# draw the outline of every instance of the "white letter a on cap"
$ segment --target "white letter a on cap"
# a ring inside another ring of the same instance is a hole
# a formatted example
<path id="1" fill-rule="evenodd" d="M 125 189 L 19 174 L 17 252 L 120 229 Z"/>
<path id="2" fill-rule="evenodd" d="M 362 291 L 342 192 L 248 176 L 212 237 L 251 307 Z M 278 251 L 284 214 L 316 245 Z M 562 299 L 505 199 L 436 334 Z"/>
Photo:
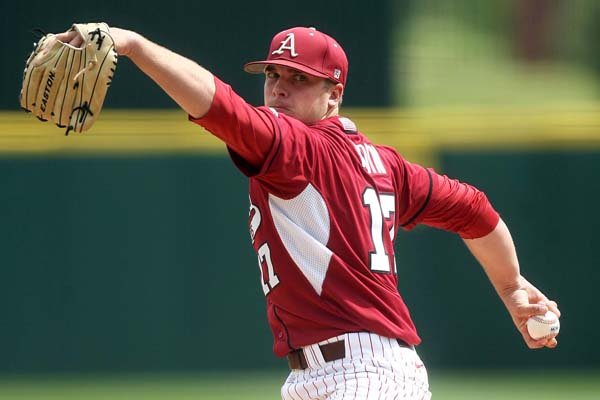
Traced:
<path id="1" fill-rule="evenodd" d="M 274 54 L 283 54 L 285 50 L 289 50 L 292 58 L 298 56 L 298 53 L 296 53 L 295 48 L 295 40 L 294 33 L 289 33 L 286 37 L 281 43 L 281 46 L 276 50 L 271 53 Z"/>

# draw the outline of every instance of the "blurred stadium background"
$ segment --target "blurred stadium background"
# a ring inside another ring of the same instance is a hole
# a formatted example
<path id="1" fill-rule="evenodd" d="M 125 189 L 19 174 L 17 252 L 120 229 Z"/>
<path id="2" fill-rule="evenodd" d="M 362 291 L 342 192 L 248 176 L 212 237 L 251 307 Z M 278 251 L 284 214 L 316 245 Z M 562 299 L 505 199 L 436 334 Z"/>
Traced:
<path id="1" fill-rule="evenodd" d="M 276 399 L 287 365 L 273 356 L 256 266 L 246 230 L 246 180 L 234 169 L 218 141 L 188 122 L 183 112 L 129 61 L 122 58 L 101 119 L 89 134 L 65 137 L 59 128 L 41 123 L 17 109 L 21 74 L 34 38 L 29 29 L 39 27 L 54 33 L 66 29 L 72 22 L 102 20 L 112 25 L 131 28 L 211 69 L 252 103 L 261 104 L 262 80 L 242 73 L 242 63 L 264 56 L 272 34 L 290 25 L 315 26 L 337 38 L 347 51 L 351 66 L 343 110 L 376 142 L 394 145 L 406 157 L 478 186 L 486 192 L 512 229 L 524 274 L 559 302 L 563 313 L 560 345 L 555 351 L 527 351 L 483 273 L 456 236 L 426 228 L 400 234 L 397 246 L 400 288 L 424 339 L 419 351 L 428 366 L 434 399 L 600 399 L 599 322 L 595 296 L 600 279 L 598 255 L 600 148 L 600 4 L 597 0 L 431 0 L 319 1 L 205 2 L 169 1 L 72 3 L 31 1 L 0 4 L 5 54 L 0 73 L 0 399 Z"/>

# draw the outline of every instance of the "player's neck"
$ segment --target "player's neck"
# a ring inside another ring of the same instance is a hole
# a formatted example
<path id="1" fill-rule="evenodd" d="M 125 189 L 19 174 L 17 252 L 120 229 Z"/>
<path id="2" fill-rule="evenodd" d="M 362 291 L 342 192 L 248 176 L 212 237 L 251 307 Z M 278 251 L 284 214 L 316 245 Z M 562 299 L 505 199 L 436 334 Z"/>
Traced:
<path id="1" fill-rule="evenodd" d="M 336 104 L 336 106 L 330 108 L 321 119 L 322 120 L 330 118 L 335 116 L 339 116 L 339 108 Z"/>

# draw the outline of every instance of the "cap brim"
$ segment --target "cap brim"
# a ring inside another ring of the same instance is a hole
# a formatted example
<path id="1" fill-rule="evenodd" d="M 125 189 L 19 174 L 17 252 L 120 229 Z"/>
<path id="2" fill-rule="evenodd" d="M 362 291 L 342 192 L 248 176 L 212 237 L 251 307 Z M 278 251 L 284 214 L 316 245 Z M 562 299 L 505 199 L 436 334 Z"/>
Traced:
<path id="1" fill-rule="evenodd" d="M 244 71 L 254 74 L 260 74 L 264 73 L 265 69 L 268 65 L 276 65 L 288 67 L 293 68 L 314 76 L 327 79 L 334 79 L 327 75 L 317 71 L 309 67 L 302 64 L 287 60 L 266 60 L 264 61 L 258 61 L 246 63 L 243 67 Z"/>

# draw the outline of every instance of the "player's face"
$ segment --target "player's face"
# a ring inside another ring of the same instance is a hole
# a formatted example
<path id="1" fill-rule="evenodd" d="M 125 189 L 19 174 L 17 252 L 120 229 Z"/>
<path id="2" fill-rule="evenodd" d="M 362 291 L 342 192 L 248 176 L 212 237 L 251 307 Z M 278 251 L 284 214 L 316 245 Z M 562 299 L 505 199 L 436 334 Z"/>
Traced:
<path id="1" fill-rule="evenodd" d="M 274 65 L 268 65 L 265 71 L 264 100 L 265 105 L 285 114 L 293 117 L 307 124 L 311 124 L 330 116 L 337 115 L 337 107 L 343 88 L 341 84 L 328 83 L 326 79 L 313 76 L 292 68 Z"/>

